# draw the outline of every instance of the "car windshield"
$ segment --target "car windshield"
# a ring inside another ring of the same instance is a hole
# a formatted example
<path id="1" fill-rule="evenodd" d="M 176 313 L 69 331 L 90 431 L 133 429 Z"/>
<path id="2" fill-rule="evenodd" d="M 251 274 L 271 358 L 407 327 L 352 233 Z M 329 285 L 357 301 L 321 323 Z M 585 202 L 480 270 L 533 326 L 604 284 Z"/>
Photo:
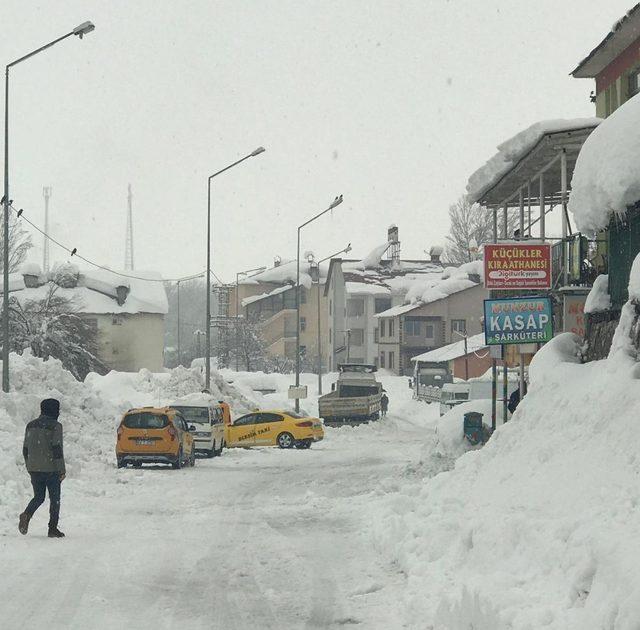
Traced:
<path id="1" fill-rule="evenodd" d="M 168 426 L 168 417 L 163 414 L 158 414 L 150 412 L 139 412 L 128 414 L 124 419 L 124 426 L 131 429 L 161 429 Z"/>
<path id="2" fill-rule="evenodd" d="M 173 406 L 172 408 L 180 412 L 184 417 L 188 423 L 209 424 L 209 411 L 207 407 L 181 406 Z"/>

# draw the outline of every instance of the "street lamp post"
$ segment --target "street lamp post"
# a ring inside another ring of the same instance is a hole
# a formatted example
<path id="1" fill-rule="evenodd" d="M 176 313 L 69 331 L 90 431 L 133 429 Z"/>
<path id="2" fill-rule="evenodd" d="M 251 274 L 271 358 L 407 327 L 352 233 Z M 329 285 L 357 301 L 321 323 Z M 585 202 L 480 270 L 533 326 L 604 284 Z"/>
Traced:
<path id="1" fill-rule="evenodd" d="M 239 272 L 236 273 L 235 302 L 235 317 L 236 323 L 235 328 L 236 348 L 235 371 L 239 372 L 239 277 L 253 272 L 259 272 L 263 271 L 267 268 L 263 266 L 264 267 L 255 268 Z"/>
<path id="2" fill-rule="evenodd" d="M 259 147 L 251 153 L 209 176 L 208 181 L 207 226 L 207 257 L 206 280 L 206 346 L 205 369 L 205 388 L 209 392 L 211 369 L 210 363 L 211 345 L 211 180 L 215 177 L 227 171 L 237 165 L 252 157 L 259 155 L 265 151 L 264 147 Z"/>
<path id="3" fill-rule="evenodd" d="M 296 332 L 296 389 L 300 384 L 300 233 L 302 228 L 316 220 L 342 203 L 343 199 L 342 195 L 338 195 L 333 201 L 325 210 L 317 214 L 297 228 L 297 263 L 296 286 L 296 319 L 297 323 Z M 299 398 L 295 398 L 295 411 L 298 412 L 300 407 Z"/>
<path id="4" fill-rule="evenodd" d="M 349 243 L 345 248 L 326 257 L 318 261 L 315 265 L 317 269 L 317 344 L 318 364 L 317 368 L 318 372 L 318 394 L 322 396 L 322 356 L 321 333 L 321 316 L 320 275 L 320 264 L 343 253 L 347 253 L 351 251 L 351 244 Z"/>
<path id="5" fill-rule="evenodd" d="M 96 27 L 88 21 L 79 25 L 71 31 L 60 37 L 6 65 L 5 72 L 5 110 L 4 133 L 4 195 L 3 199 L 4 211 L 3 222 L 4 232 L 3 245 L 4 249 L 3 256 L 3 343 L 2 358 L 3 362 L 2 375 L 2 385 L 4 393 L 9 391 L 9 347 L 10 343 L 9 322 L 9 213 L 10 202 L 9 181 L 9 70 L 18 64 L 53 46 L 65 39 L 74 35 L 82 39 L 84 35 L 93 31 Z"/>

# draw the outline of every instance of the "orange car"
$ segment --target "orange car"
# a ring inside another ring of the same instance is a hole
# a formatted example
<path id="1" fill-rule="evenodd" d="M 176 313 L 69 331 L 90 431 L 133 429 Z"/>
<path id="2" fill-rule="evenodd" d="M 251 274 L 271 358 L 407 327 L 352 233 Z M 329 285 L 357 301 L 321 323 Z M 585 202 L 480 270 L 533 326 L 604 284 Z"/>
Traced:
<path id="1" fill-rule="evenodd" d="M 155 408 L 153 406 L 129 410 L 125 413 L 117 430 L 116 455 L 118 468 L 125 467 L 129 464 L 139 468 L 143 463 L 166 463 L 177 469 L 186 465 L 195 466 L 194 426 L 189 426 L 180 412 L 169 407 Z"/>

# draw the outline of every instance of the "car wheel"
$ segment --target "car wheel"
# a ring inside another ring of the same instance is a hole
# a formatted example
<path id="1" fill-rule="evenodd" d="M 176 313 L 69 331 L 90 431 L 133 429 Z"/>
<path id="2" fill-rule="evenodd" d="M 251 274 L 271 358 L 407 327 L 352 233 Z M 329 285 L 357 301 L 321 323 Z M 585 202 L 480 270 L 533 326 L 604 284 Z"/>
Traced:
<path id="1" fill-rule="evenodd" d="M 295 447 L 299 449 L 309 449 L 311 445 L 311 440 L 306 439 L 308 440 L 302 440 L 298 441 L 295 443 Z"/>
<path id="2" fill-rule="evenodd" d="M 122 459 L 118 458 L 117 461 L 117 468 L 125 468 L 126 466 L 126 464 Z"/>
<path id="3" fill-rule="evenodd" d="M 182 468 L 183 460 L 183 455 L 182 450 L 180 447 L 176 460 L 172 464 L 172 468 L 175 469 L 180 469 Z"/>
<path id="4" fill-rule="evenodd" d="M 192 467 L 194 467 L 196 462 L 195 453 L 195 449 L 192 449 L 189 461 L 189 465 Z"/>
<path id="5" fill-rule="evenodd" d="M 282 449 L 288 449 L 293 447 L 295 441 L 292 435 L 288 432 L 284 432 L 279 434 L 277 438 L 277 445 Z"/>
<path id="6" fill-rule="evenodd" d="M 133 467 L 136 468 L 141 468 L 142 466 L 142 462 L 136 461 L 134 462 L 133 463 Z"/>

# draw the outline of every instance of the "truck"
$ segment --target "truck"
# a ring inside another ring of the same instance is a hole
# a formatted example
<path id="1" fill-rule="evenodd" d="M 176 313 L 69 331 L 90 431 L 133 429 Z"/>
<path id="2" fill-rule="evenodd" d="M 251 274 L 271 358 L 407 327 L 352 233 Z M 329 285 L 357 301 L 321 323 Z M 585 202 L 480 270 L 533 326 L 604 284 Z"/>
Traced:
<path id="1" fill-rule="evenodd" d="M 376 366 L 365 364 L 351 364 L 347 363 L 338 365 L 339 376 L 337 382 L 332 385 L 332 392 L 319 397 L 319 414 L 327 426 L 357 425 L 379 419 L 382 393 L 382 385 L 375 379 Z"/>

